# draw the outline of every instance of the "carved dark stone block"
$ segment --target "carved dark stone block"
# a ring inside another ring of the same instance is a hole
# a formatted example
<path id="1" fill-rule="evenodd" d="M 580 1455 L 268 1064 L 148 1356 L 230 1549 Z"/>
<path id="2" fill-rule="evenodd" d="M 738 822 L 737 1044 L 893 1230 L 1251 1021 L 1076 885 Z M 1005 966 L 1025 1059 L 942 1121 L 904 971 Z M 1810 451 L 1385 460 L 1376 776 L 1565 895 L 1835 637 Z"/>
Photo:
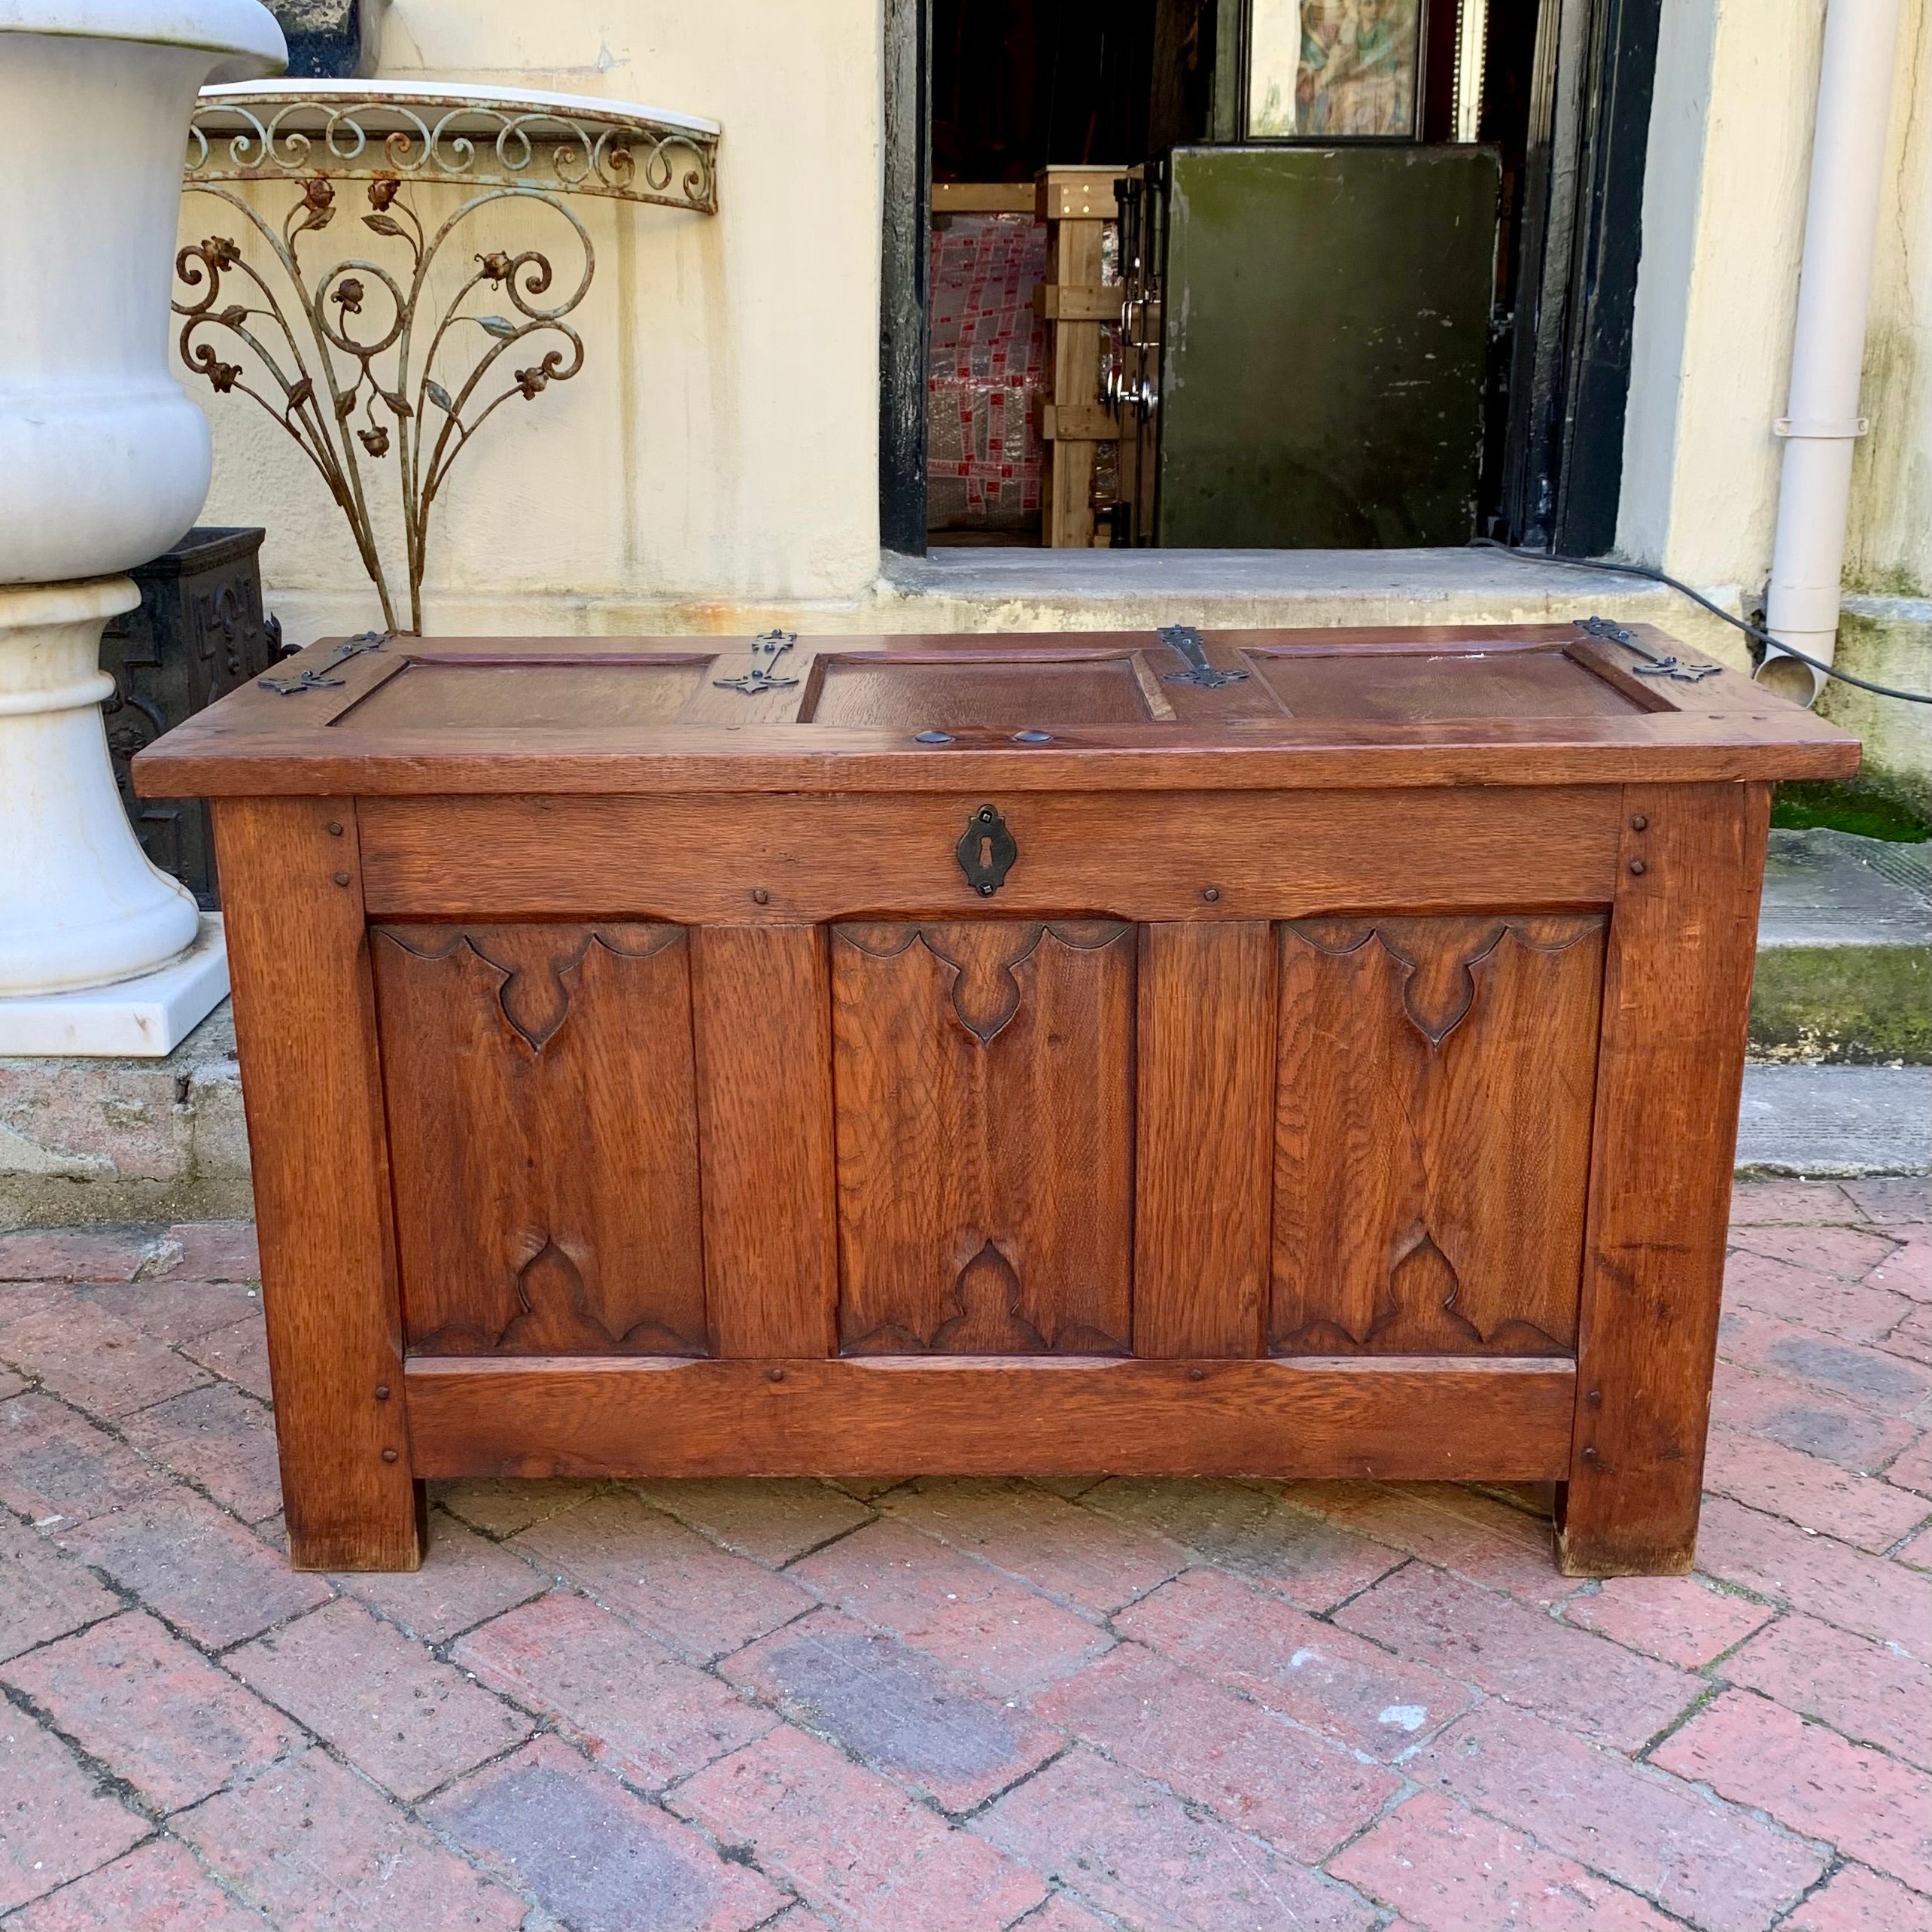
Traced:
<path id="1" fill-rule="evenodd" d="M 287 73 L 291 78 L 366 78 L 374 74 L 379 54 L 382 21 L 388 0 L 269 0 L 269 9 L 283 29 L 290 52 Z"/>
<path id="2" fill-rule="evenodd" d="M 101 641 L 101 666 L 115 678 L 116 692 L 104 704 L 104 720 L 117 781 L 133 828 L 150 861 L 189 886 L 205 910 L 218 905 L 211 830 L 206 806 L 197 798 L 137 799 L 129 772 L 132 757 L 152 740 L 230 691 L 268 671 L 281 654 L 279 628 L 263 613 L 257 561 L 262 528 L 196 528 L 169 551 L 131 573 L 142 593 L 140 608 L 109 620 Z"/>

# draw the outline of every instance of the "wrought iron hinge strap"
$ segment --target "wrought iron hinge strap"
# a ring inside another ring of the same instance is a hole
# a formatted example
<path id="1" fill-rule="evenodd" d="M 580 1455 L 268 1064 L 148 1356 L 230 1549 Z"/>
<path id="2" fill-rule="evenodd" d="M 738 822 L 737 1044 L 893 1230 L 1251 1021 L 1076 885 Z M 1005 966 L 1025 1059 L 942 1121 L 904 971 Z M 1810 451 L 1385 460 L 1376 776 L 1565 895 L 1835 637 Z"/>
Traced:
<path id="1" fill-rule="evenodd" d="M 1632 668 L 1636 674 L 1669 677 L 1678 681 L 1696 682 L 1719 674 L 1724 667 L 1713 664 L 1688 664 L 1672 655 L 1659 654 L 1635 637 L 1629 630 L 1599 616 L 1593 615 L 1584 620 L 1577 620 L 1580 628 L 1593 637 L 1619 643 L 1645 661 Z"/>
<path id="2" fill-rule="evenodd" d="M 713 680 L 715 687 L 753 695 L 773 690 L 794 688 L 799 683 L 796 677 L 780 677 L 772 675 L 772 667 L 796 644 L 796 634 L 775 628 L 755 637 L 752 643 L 753 668 L 747 674 L 735 678 Z"/>
<path id="3" fill-rule="evenodd" d="M 1192 625 L 1176 625 L 1159 628 L 1157 633 L 1162 643 L 1186 659 L 1191 668 L 1183 672 L 1166 674 L 1165 682 L 1187 683 L 1209 689 L 1247 680 L 1249 674 L 1246 671 L 1218 669 L 1209 664 L 1199 630 Z"/>
<path id="4" fill-rule="evenodd" d="M 341 643 L 320 668 L 305 669 L 297 676 L 288 677 L 264 677 L 257 680 L 261 688 L 284 696 L 315 689 L 342 688 L 345 680 L 325 674 L 356 657 L 382 648 L 391 639 L 393 633 L 370 631 L 348 640 Z"/>

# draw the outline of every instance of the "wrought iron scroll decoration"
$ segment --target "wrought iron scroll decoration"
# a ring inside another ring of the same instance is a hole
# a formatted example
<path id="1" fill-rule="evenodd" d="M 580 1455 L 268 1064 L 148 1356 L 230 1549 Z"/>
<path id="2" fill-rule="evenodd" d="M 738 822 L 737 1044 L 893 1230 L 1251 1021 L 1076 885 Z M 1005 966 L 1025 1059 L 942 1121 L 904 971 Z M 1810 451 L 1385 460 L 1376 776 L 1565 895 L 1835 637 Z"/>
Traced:
<path id="1" fill-rule="evenodd" d="M 421 594 L 432 509 L 454 464 L 487 418 L 514 395 L 531 401 L 584 367 L 585 344 L 571 321 L 595 274 L 589 233 L 562 198 L 582 195 L 715 213 L 717 129 L 643 109 L 528 93 L 406 88 L 373 93 L 359 84 L 211 88 L 202 95 L 190 133 L 184 187 L 228 203 L 266 248 L 272 266 L 259 269 L 233 235 L 211 235 L 177 255 L 182 361 L 218 392 L 246 394 L 281 424 L 315 467 L 346 521 L 390 631 L 422 631 Z M 482 252 L 452 295 L 432 294 L 432 278 L 447 245 L 481 209 L 510 201 L 535 202 L 567 224 L 582 267 L 560 281 L 549 254 L 533 248 Z M 362 227 L 402 251 L 397 271 L 360 256 L 311 269 L 303 246 L 339 213 L 337 182 L 365 183 Z M 407 595 L 406 625 L 384 559 L 364 470 L 394 453 L 399 476 Z M 432 233 L 411 205 L 409 190 L 424 184 L 473 190 Z M 278 224 L 238 191 L 236 184 L 286 182 L 300 193 Z M 510 313 L 479 312 L 468 305 L 486 288 Z M 498 364 L 526 342 L 528 361 Z"/>

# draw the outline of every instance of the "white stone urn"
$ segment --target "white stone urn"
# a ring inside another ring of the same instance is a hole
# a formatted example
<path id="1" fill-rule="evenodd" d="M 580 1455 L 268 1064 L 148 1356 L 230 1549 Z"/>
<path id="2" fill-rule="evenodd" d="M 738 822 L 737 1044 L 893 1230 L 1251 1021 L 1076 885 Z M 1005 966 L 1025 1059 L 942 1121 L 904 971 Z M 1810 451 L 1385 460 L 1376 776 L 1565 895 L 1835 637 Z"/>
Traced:
<path id="1" fill-rule="evenodd" d="M 170 291 L 188 120 L 200 86 L 279 72 L 287 61 L 282 32 L 259 0 L 0 0 L 0 126 L 7 131 L 8 162 L 0 184 L 0 1051 L 166 1051 L 172 1043 L 90 1045 L 90 1024 L 49 1027 L 50 996 L 134 979 L 202 945 L 193 896 L 148 863 L 129 829 L 116 792 L 99 706 L 112 686 L 97 667 L 103 621 L 139 601 L 126 571 L 167 549 L 191 527 L 209 482 L 211 453 L 205 418 L 171 375 Z"/>

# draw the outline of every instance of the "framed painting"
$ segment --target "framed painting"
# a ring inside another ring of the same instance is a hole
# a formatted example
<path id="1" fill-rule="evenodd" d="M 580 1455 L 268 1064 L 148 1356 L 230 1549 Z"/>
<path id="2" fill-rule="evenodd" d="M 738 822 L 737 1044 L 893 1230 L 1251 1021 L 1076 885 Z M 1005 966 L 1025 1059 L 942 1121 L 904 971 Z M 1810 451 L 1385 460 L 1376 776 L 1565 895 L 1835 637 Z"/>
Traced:
<path id="1" fill-rule="evenodd" d="M 1416 138 L 1418 131 L 1424 11 L 1422 0 L 1252 0 L 1246 10 L 1243 51 L 1245 138 L 1251 141 L 1320 141 Z"/>

